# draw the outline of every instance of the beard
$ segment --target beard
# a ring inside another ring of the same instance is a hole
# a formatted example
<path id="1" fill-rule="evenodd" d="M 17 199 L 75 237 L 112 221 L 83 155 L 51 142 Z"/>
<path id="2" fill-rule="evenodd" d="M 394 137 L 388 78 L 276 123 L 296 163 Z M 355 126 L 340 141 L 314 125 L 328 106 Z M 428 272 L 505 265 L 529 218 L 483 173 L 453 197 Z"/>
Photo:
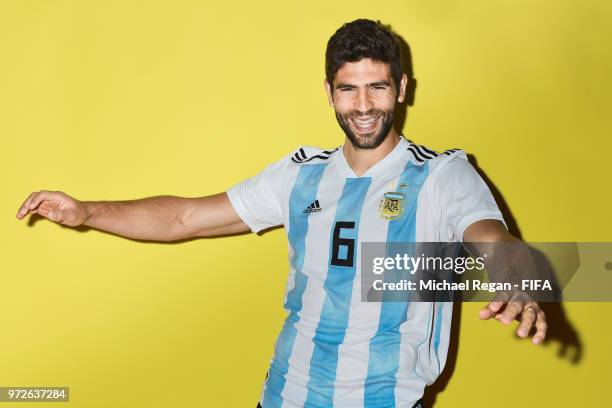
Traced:
<path id="1" fill-rule="evenodd" d="M 362 113 L 356 110 L 341 114 L 336 111 L 336 118 L 341 128 L 354 147 L 360 149 L 374 149 L 380 145 L 387 137 L 393 125 L 393 110 L 385 111 L 378 109 L 372 109 L 362 114 Z M 352 126 L 357 126 L 350 121 L 361 118 L 362 117 L 376 117 L 375 122 L 380 120 L 382 124 L 378 126 L 380 128 L 377 132 L 375 127 L 371 133 L 362 133 L 356 134 Z"/>

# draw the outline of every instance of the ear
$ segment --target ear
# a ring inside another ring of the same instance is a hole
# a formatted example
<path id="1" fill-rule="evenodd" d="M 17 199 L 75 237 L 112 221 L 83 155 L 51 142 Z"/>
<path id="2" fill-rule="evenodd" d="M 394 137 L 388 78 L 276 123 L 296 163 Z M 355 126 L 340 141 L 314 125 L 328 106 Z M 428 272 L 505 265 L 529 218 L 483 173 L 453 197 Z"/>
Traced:
<path id="1" fill-rule="evenodd" d="M 405 100 L 406 96 L 406 89 L 408 81 L 408 76 L 404 73 L 402 76 L 400 83 L 400 87 L 397 100 L 401 103 Z"/>
<path id="2" fill-rule="evenodd" d="M 330 106 L 334 106 L 333 96 L 332 92 L 331 87 L 327 79 L 324 79 L 324 85 L 326 93 L 328 98 L 328 102 Z"/>

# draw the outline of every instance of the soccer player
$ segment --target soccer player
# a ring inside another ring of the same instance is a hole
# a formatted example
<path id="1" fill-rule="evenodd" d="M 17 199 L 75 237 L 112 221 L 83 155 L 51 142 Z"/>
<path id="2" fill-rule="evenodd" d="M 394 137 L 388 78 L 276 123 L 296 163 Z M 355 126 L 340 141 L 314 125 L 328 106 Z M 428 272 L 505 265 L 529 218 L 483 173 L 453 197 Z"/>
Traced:
<path id="1" fill-rule="evenodd" d="M 518 241 L 508 233 L 502 216 L 488 188 L 460 149 L 439 153 L 406 140 L 393 126 L 395 107 L 405 99 L 408 77 L 403 71 L 399 41 L 390 30 L 378 22 L 362 19 L 345 24 L 331 37 L 327 45 L 325 91 L 346 138 L 343 146 L 326 150 L 305 145 L 265 168 L 262 172 L 218 194 L 196 198 L 162 196 L 126 201 L 79 201 L 61 192 L 41 191 L 32 193 L 17 211 L 18 220 L 32 212 L 67 226 L 84 225 L 135 239 L 165 241 L 259 230 L 283 224 L 288 237 L 290 268 L 284 302 L 288 315 L 279 334 L 259 403 L 262 407 L 421 407 L 424 388 L 435 381 L 445 364 L 449 340 L 452 302 L 366 302 L 361 300 L 361 242 L 507 242 Z M 532 342 L 539 344 L 546 335 L 546 318 L 536 302 L 512 300 L 491 302 L 480 311 L 480 319 L 494 318 L 505 324 L 519 319 L 518 336 L 526 338 L 535 326 Z"/>

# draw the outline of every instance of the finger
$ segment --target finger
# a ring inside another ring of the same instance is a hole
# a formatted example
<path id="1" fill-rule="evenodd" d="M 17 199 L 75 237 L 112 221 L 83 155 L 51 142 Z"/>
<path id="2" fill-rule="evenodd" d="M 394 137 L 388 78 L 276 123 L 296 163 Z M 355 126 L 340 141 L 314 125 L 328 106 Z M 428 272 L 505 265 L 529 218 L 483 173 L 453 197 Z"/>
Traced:
<path id="1" fill-rule="evenodd" d="M 27 199 L 23 206 L 24 210 L 20 210 L 21 218 L 23 218 L 28 212 L 34 214 L 40 213 L 42 215 L 48 218 L 48 211 L 40 211 L 42 206 L 52 203 L 53 196 L 53 192 L 42 190 L 42 191 L 34 193 Z M 56 214 L 54 214 L 52 220 L 56 220 Z"/>
<path id="2" fill-rule="evenodd" d="M 42 207 L 42 206 L 37 208 L 37 209 L 32 211 L 33 213 L 37 213 L 42 216 L 52 221 L 58 221 L 58 216 L 57 211 L 55 211 L 47 207 Z"/>
<path id="3" fill-rule="evenodd" d="M 38 212 L 44 211 L 48 211 L 46 212 L 52 211 L 61 210 L 59 203 L 56 202 L 51 200 L 46 200 L 42 202 L 41 202 L 39 206 L 34 210 L 32 211 L 40 211 Z"/>
<path id="4" fill-rule="evenodd" d="M 492 317 L 496 317 L 497 313 L 501 310 L 508 300 L 510 296 L 506 293 L 502 292 L 497 292 L 493 299 L 489 303 L 488 305 L 479 312 L 479 316 L 481 319 L 486 320 Z"/>
<path id="5" fill-rule="evenodd" d="M 497 312 L 501 309 L 504 304 L 504 302 L 500 301 L 492 301 L 487 304 L 484 308 L 480 310 L 479 315 L 480 319 L 486 320 L 491 318 L 495 316 Z"/>
<path id="6" fill-rule="evenodd" d="M 494 301 L 496 301 L 498 306 L 499 306 L 497 310 L 495 310 L 495 312 L 493 316 L 497 321 L 500 321 L 501 314 L 505 309 L 507 307 L 508 303 L 510 300 L 510 294 L 504 291 L 500 292 L 497 292 L 494 298 Z"/>
<path id="7" fill-rule="evenodd" d="M 524 338 L 528 336 L 535 321 L 537 317 L 535 309 L 524 309 L 521 314 L 521 323 L 517 330 L 517 335 L 522 338 Z"/>
<path id="8" fill-rule="evenodd" d="M 18 210 L 17 215 L 16 215 L 18 219 L 22 219 L 28 213 L 29 209 L 29 204 L 31 200 L 38 192 L 32 192 L 24 201 Z"/>
<path id="9" fill-rule="evenodd" d="M 510 324 L 523 309 L 524 305 L 522 302 L 509 302 L 506 307 L 503 313 L 500 315 L 498 320 L 502 323 L 506 325 Z"/>
<path id="10" fill-rule="evenodd" d="M 52 198 L 52 192 L 42 190 L 31 199 L 28 207 L 31 211 L 32 210 L 36 209 L 42 202 L 48 199 Z"/>
<path id="11" fill-rule="evenodd" d="M 538 314 L 538 317 L 535 324 L 537 330 L 532 340 L 533 344 L 538 344 L 542 342 L 546 337 L 547 327 L 546 318 L 544 312 L 540 310 Z"/>
<path id="12" fill-rule="evenodd" d="M 57 205 L 53 203 L 43 202 L 32 212 L 36 212 L 41 215 L 50 220 L 57 222 L 63 222 L 65 217 L 65 212 Z"/>

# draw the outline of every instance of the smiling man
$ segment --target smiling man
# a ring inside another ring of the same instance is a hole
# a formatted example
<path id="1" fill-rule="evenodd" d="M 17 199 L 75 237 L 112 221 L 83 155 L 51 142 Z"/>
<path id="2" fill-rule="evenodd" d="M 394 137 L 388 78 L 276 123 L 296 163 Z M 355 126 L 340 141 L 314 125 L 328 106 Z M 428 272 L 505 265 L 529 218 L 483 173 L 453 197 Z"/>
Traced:
<path id="1" fill-rule="evenodd" d="M 259 404 L 264 407 L 420 407 L 425 386 L 434 382 L 446 363 L 453 304 L 444 302 L 366 302 L 361 300 L 361 242 L 513 242 L 517 239 L 508 234 L 504 220 L 486 184 L 468 162 L 464 151 L 456 149 L 438 153 L 404 139 L 393 126 L 394 112 L 406 96 L 407 75 L 403 73 L 400 45 L 393 33 L 380 23 L 362 19 L 345 24 L 331 37 L 327 45 L 325 91 L 346 138 L 343 146 L 328 150 L 305 146 L 272 164 L 257 175 L 231 187 L 227 192 L 196 198 L 165 196 L 126 201 L 79 201 L 61 192 L 40 191 L 31 194 L 17 211 L 19 220 L 33 212 L 67 226 L 85 225 L 135 239 L 165 241 L 259 230 L 283 224 L 288 237 L 290 266 L 284 304 L 288 314 L 277 340 Z M 480 311 L 480 319 L 495 318 L 506 325 L 519 319 L 518 336 L 526 338 L 535 326 L 534 344 L 543 341 L 546 331 L 545 316 L 535 301 L 493 301 Z"/>

